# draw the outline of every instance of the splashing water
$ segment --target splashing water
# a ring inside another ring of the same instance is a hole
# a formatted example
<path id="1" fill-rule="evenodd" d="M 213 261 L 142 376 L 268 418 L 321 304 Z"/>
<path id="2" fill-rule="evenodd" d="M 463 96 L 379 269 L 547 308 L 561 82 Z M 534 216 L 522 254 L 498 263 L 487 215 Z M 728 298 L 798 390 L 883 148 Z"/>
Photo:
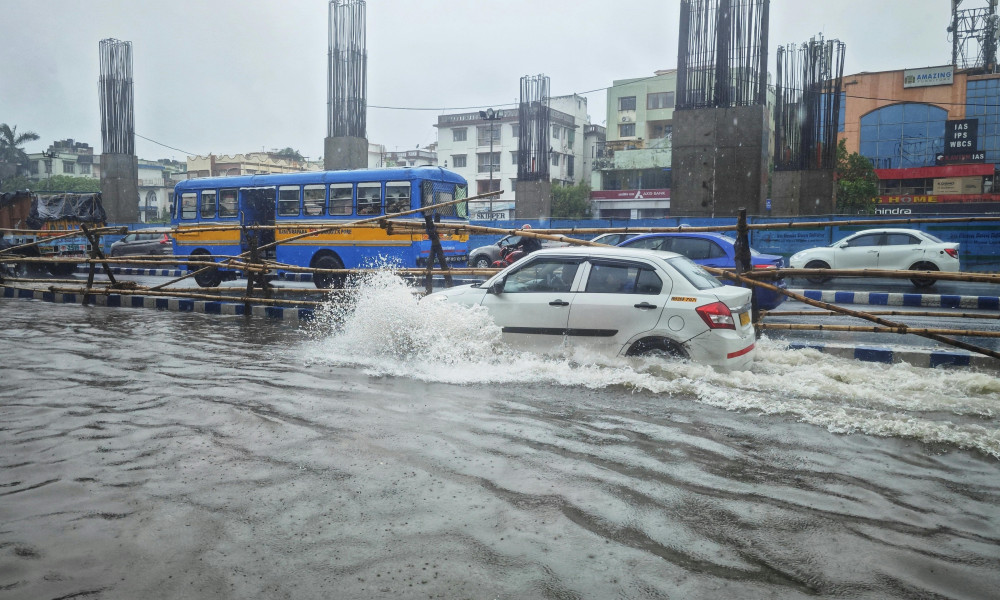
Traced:
<path id="1" fill-rule="evenodd" d="M 994 374 L 967 370 L 939 370 L 900 364 L 867 363 L 827 355 L 812 349 L 790 350 L 784 343 L 763 338 L 759 340 L 757 359 L 749 372 L 725 373 L 688 361 L 663 361 L 659 359 L 601 356 L 564 348 L 553 355 L 541 356 L 509 347 L 484 308 L 418 300 L 417 290 L 387 268 L 357 281 L 355 302 L 328 304 L 319 310 L 312 331 L 313 342 L 305 349 L 307 361 L 359 367 L 368 375 L 406 377 L 418 380 L 467 385 L 521 383 L 597 389 L 619 387 L 634 393 L 648 393 L 684 398 L 726 410 L 767 415 L 781 415 L 837 432 L 906 438 L 978 450 L 1000 459 L 1000 380 Z"/>

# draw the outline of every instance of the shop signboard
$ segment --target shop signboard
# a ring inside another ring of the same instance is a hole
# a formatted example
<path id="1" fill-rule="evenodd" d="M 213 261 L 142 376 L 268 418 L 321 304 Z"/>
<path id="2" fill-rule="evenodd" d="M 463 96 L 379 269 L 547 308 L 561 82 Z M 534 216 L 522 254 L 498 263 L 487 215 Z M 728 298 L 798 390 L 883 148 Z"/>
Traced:
<path id="1" fill-rule="evenodd" d="M 943 154 L 947 156 L 959 154 L 967 154 L 977 150 L 978 130 L 978 119 L 962 119 L 960 120 L 948 120 L 945 124 L 945 141 Z"/>
<path id="2" fill-rule="evenodd" d="M 935 163 L 939 166 L 956 164 L 977 163 L 985 163 L 985 151 L 977 150 L 968 152 L 951 154 L 950 155 L 942 154 L 937 154 Z"/>
<path id="3" fill-rule="evenodd" d="M 903 88 L 924 87 L 942 85 L 951 85 L 954 80 L 954 65 L 945 66 L 904 70 Z"/>

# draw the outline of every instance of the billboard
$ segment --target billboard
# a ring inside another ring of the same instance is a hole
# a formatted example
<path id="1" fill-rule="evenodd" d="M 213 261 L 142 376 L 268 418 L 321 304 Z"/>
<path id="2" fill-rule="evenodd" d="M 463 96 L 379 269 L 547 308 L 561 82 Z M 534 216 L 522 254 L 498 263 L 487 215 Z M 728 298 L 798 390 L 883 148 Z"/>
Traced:
<path id="1" fill-rule="evenodd" d="M 903 88 L 924 87 L 942 85 L 952 85 L 954 78 L 954 65 L 948 65 L 946 66 L 934 67 L 919 69 L 912 69 L 904 70 L 903 75 Z"/>

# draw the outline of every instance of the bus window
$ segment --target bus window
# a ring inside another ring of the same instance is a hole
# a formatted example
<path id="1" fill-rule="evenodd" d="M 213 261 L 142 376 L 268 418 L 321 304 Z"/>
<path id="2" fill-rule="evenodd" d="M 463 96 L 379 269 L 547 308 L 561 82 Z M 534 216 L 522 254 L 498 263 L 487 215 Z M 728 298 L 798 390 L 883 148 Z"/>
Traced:
<path id="1" fill-rule="evenodd" d="M 190 220 L 197 218 L 197 193 L 183 193 L 181 200 L 181 219 Z"/>
<path id="2" fill-rule="evenodd" d="M 467 197 L 468 189 L 466 185 L 447 185 L 443 186 L 430 181 L 424 181 L 421 190 L 421 206 L 427 206 L 435 204 L 448 202 L 455 199 L 463 199 Z M 467 203 L 459 203 L 435 209 L 435 213 L 447 217 L 468 218 Z"/>
<path id="3" fill-rule="evenodd" d="M 403 182 L 388 182 L 386 185 L 386 200 L 385 204 L 386 214 L 390 214 L 404 212 L 410 210 L 410 187 L 409 183 Z"/>
<path id="4" fill-rule="evenodd" d="M 381 214 L 381 184 L 377 183 L 362 183 L 358 185 L 358 215 L 376 215 Z"/>
<path id="5" fill-rule="evenodd" d="M 220 218 L 233 218 L 237 216 L 238 192 L 236 189 L 224 189 L 220 192 L 219 215 Z"/>
<path id="6" fill-rule="evenodd" d="M 297 186 L 280 186 L 278 193 L 278 201 L 277 212 L 278 216 L 299 216 L 300 212 L 300 188 Z"/>
<path id="7" fill-rule="evenodd" d="M 346 184 L 332 184 L 330 187 L 330 195 L 329 214 L 338 216 L 347 215 L 351 215 L 353 210 L 353 184 L 348 183 Z"/>
<path id="8" fill-rule="evenodd" d="M 200 214 L 202 219 L 213 219 L 216 215 L 216 201 L 217 195 L 215 190 L 202 190 L 201 209 Z"/>
<path id="9" fill-rule="evenodd" d="M 303 193 L 303 199 L 304 213 L 309 216 L 323 215 L 325 207 L 326 195 L 325 186 L 321 185 L 305 185 Z"/>

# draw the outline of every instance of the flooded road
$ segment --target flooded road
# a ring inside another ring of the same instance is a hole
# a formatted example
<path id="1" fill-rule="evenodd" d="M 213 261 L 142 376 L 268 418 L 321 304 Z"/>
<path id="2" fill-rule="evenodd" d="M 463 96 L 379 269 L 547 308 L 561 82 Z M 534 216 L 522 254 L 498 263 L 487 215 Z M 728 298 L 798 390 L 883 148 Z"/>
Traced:
<path id="1" fill-rule="evenodd" d="M 0 598 L 473 598 L 992 598 L 1000 585 L 1000 383 L 995 374 L 852 362 L 809 350 L 790 351 L 764 339 L 754 370 L 727 375 L 693 364 L 523 355 L 504 347 L 496 329 L 473 310 L 416 300 L 397 283 L 385 279 L 368 285 L 357 312 L 330 315 L 305 328 L 229 317 L 0 300 Z"/>

